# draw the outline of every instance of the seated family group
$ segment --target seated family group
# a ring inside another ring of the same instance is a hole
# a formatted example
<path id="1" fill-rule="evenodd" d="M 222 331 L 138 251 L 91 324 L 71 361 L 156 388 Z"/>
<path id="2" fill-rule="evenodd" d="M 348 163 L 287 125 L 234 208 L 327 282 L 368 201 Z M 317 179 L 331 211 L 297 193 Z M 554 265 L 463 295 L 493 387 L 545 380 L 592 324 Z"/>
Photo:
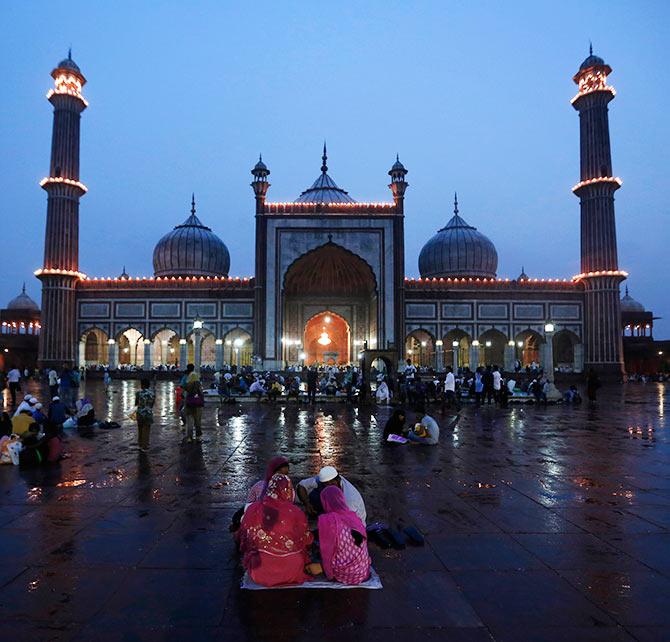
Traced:
<path id="1" fill-rule="evenodd" d="M 360 584 L 369 578 L 371 561 L 367 548 L 366 517 L 364 502 L 358 490 L 331 466 L 322 467 L 317 476 L 298 483 L 298 496 L 308 514 L 317 518 L 317 529 L 310 532 L 306 513 L 295 504 L 296 494 L 289 476 L 289 461 L 283 457 L 274 457 L 268 464 L 265 479 L 258 482 L 250 489 L 239 527 L 235 534 L 239 546 L 244 568 L 255 583 L 265 586 L 300 584 L 322 574 L 328 579 L 350 585 Z"/>

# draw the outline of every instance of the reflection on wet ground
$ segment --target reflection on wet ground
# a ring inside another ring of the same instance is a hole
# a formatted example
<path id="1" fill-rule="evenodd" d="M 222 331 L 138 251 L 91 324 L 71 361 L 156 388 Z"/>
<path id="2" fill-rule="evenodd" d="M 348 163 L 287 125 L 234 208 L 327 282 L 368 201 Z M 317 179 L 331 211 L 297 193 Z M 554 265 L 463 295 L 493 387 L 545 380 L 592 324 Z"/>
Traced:
<path id="1" fill-rule="evenodd" d="M 172 406 L 172 383 L 158 383 L 157 414 L 150 457 L 139 459 L 135 447 L 136 429 L 125 415 L 133 403 L 135 382 L 117 382 L 108 397 L 100 384 L 86 384 L 100 416 L 122 423 L 120 430 L 97 431 L 90 439 L 71 434 L 66 447 L 73 457 L 54 467 L 23 471 L 11 466 L 0 466 L 0 616 L 5 639 L 94 639 L 359 640 L 607 640 L 670 639 L 670 482 L 669 438 L 664 411 L 666 388 L 653 383 L 603 389 L 597 406 L 566 407 L 464 408 L 458 417 L 436 415 L 443 429 L 438 448 L 386 446 L 379 439 L 390 410 L 332 404 L 310 409 L 303 406 L 255 404 L 205 408 L 205 443 L 183 444 Z M 325 464 L 333 464 L 360 488 L 366 500 L 369 519 L 416 525 L 427 537 L 426 547 L 383 551 L 372 547 L 373 561 L 384 582 L 384 590 L 240 592 L 237 561 L 227 528 L 249 485 L 259 477 L 268 458 L 278 452 L 290 456 L 292 478 L 304 478 Z"/>

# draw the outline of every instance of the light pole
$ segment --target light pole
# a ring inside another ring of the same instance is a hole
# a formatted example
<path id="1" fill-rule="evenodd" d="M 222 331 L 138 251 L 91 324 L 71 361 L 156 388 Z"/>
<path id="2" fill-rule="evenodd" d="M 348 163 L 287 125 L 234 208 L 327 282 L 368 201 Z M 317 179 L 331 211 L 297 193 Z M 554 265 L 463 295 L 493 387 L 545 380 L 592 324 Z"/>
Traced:
<path id="1" fill-rule="evenodd" d="M 194 360 L 195 372 L 199 374 L 201 365 L 201 331 L 203 327 L 203 321 L 198 317 L 196 317 L 193 323 L 194 341 Z"/>
<path id="2" fill-rule="evenodd" d="M 185 370 L 187 363 L 187 340 L 183 338 L 179 340 L 180 350 L 179 359 L 179 363 L 180 369 Z"/>
<path id="3" fill-rule="evenodd" d="M 505 348 L 504 367 L 505 371 L 510 372 L 514 370 L 515 343 L 513 340 L 509 340 Z"/>
<path id="4" fill-rule="evenodd" d="M 223 368 L 223 339 L 216 339 L 215 344 L 216 355 L 216 359 L 215 368 L 217 372 L 221 371 Z"/>
<path id="5" fill-rule="evenodd" d="M 110 370 L 116 368 L 116 361 L 117 363 L 116 354 L 116 343 L 114 339 L 108 339 L 108 356 L 109 368 Z"/>
<path id="6" fill-rule="evenodd" d="M 151 369 L 152 364 L 151 363 L 151 339 L 144 339 L 144 351 L 143 370 L 147 371 Z"/>
<path id="7" fill-rule="evenodd" d="M 470 370 L 475 371 L 479 366 L 479 352 L 480 342 L 476 339 L 472 341 L 470 352 Z"/>
<path id="8" fill-rule="evenodd" d="M 438 339 L 435 344 L 437 349 L 436 354 L 436 368 L 437 372 L 442 372 L 444 369 L 444 361 L 443 344 L 443 340 Z"/>
<path id="9" fill-rule="evenodd" d="M 544 325 L 545 341 L 545 352 L 544 350 L 545 362 L 543 365 L 548 382 L 554 382 L 553 348 L 553 338 L 555 327 L 553 323 L 548 322 Z"/>
<path id="10" fill-rule="evenodd" d="M 458 371 L 459 363 L 459 358 L 460 342 L 456 340 L 452 340 L 452 370 L 455 375 Z"/>
<path id="11" fill-rule="evenodd" d="M 235 339 L 233 343 L 235 351 L 235 365 L 239 368 L 240 363 L 239 362 L 239 357 L 240 349 L 244 344 L 244 340 L 239 337 Z"/>

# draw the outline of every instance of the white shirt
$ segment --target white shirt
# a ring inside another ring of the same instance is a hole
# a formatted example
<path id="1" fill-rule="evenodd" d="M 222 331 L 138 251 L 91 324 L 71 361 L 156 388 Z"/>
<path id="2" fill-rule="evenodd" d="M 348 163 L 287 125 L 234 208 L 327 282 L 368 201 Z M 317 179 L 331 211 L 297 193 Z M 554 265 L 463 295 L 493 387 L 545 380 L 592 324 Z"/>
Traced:
<path id="1" fill-rule="evenodd" d="M 421 424 L 428 432 L 429 436 L 425 438 L 425 442 L 432 445 L 438 443 L 440 431 L 437 422 L 433 418 L 426 414 L 422 419 Z"/>
<path id="2" fill-rule="evenodd" d="M 416 372 L 416 368 L 414 365 L 410 364 L 405 366 L 404 370 L 404 374 L 407 380 L 408 379 L 414 379 L 415 374 Z"/>
<path id="3" fill-rule="evenodd" d="M 444 389 L 445 392 L 450 391 L 455 392 L 455 377 L 453 372 L 448 372 L 445 378 Z"/>
<path id="4" fill-rule="evenodd" d="M 265 392 L 265 389 L 263 385 L 259 380 L 255 380 L 251 385 L 249 389 L 250 394 L 251 393 L 261 393 Z"/>
<path id="5" fill-rule="evenodd" d="M 26 401 L 24 399 L 19 405 L 16 410 L 13 416 L 17 416 L 23 411 L 27 410 L 31 412 L 31 415 L 34 409 L 32 405 Z"/>
<path id="6" fill-rule="evenodd" d="M 507 386 L 510 393 L 513 394 L 515 386 L 516 386 L 516 382 L 514 379 L 510 379 L 507 383 Z"/>
<path id="7" fill-rule="evenodd" d="M 361 520 L 365 525 L 367 516 L 363 499 L 358 490 L 340 474 L 340 485 L 349 509 L 353 511 Z M 318 476 L 314 476 L 300 481 L 298 485 L 302 487 L 309 493 L 318 487 Z"/>
<path id="8" fill-rule="evenodd" d="M 49 371 L 48 376 L 49 386 L 52 386 L 57 385 L 58 381 L 58 375 L 56 371 L 52 369 L 52 370 Z"/>
<path id="9" fill-rule="evenodd" d="M 13 369 L 8 372 L 7 379 L 9 383 L 18 383 L 20 380 L 21 375 L 19 370 L 17 369 Z"/>
<path id="10" fill-rule="evenodd" d="M 500 390 L 501 388 L 501 383 L 502 377 L 499 371 L 495 370 L 492 374 L 493 378 L 493 386 L 494 390 Z"/>
<path id="11" fill-rule="evenodd" d="M 385 382 L 381 382 L 378 386 L 376 391 L 376 395 L 377 399 L 389 399 L 389 390 L 388 386 Z"/>

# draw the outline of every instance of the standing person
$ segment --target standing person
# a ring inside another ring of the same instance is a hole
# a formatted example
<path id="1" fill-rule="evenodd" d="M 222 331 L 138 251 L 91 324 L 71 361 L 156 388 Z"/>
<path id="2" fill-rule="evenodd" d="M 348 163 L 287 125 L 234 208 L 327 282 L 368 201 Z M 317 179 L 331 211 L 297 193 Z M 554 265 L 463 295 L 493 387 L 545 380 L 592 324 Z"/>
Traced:
<path id="1" fill-rule="evenodd" d="M 482 396 L 484 389 L 484 383 L 483 383 L 481 370 L 482 369 L 478 368 L 475 373 L 474 382 L 474 393 L 477 406 L 481 404 Z"/>
<path id="2" fill-rule="evenodd" d="M 328 579 L 349 585 L 358 585 L 369 578 L 371 562 L 367 547 L 367 535 L 365 526 L 358 516 L 348 508 L 343 492 L 337 486 L 328 486 L 321 494 L 321 501 L 325 512 L 318 517 L 319 546 L 321 557 L 321 563 L 308 564 L 305 571 L 316 576 L 323 572 Z"/>
<path id="3" fill-rule="evenodd" d="M 185 392 L 185 415 L 186 423 L 187 441 L 191 442 L 193 438 L 193 431 L 195 428 L 195 441 L 202 441 L 202 429 L 201 425 L 202 411 L 204 404 L 204 395 L 199 375 L 195 372 L 195 368 L 194 364 L 188 364 L 186 371 L 187 374 L 184 388 Z"/>
<path id="4" fill-rule="evenodd" d="M 499 370 L 498 366 L 494 366 L 492 374 L 492 379 L 493 391 L 494 399 L 496 403 L 500 403 L 500 397 L 502 381 L 502 376 Z"/>
<path id="5" fill-rule="evenodd" d="M 483 397 L 485 402 L 489 404 L 494 399 L 493 380 L 493 374 L 490 365 L 488 365 L 485 370 L 482 376 L 483 387 Z"/>
<path id="6" fill-rule="evenodd" d="M 453 403 L 457 405 L 455 390 L 455 377 L 451 366 L 447 366 L 444 387 L 444 403 L 446 408 L 451 409 Z"/>
<path id="7" fill-rule="evenodd" d="M 307 371 L 307 383 L 308 403 L 315 404 L 316 400 L 317 387 L 318 373 L 316 368 L 314 365 Z"/>
<path id="8" fill-rule="evenodd" d="M 12 367 L 8 373 L 7 380 L 9 385 L 9 389 L 11 397 L 11 402 L 12 406 L 16 406 L 16 398 L 17 392 L 19 392 L 21 388 L 20 387 L 21 373 L 16 367 Z"/>
<path id="9" fill-rule="evenodd" d="M 110 392 L 109 391 L 109 388 L 111 384 L 111 376 L 109 371 L 106 367 L 104 371 L 103 380 L 104 384 L 106 393 Z"/>
<path id="10" fill-rule="evenodd" d="M 375 395 L 376 397 L 376 402 L 379 404 L 388 404 L 390 400 L 390 392 L 387 384 L 383 376 L 380 374 L 380 379 L 378 383 Z"/>
<path id="11" fill-rule="evenodd" d="M 50 391 L 50 397 L 52 398 L 58 395 L 58 375 L 57 371 L 52 367 L 48 372 L 48 383 Z"/>
<path id="12" fill-rule="evenodd" d="M 61 371 L 60 382 L 60 397 L 67 407 L 71 407 L 73 403 L 71 396 L 72 386 L 72 373 L 70 369 L 67 365 L 64 365 Z"/>
<path id="13" fill-rule="evenodd" d="M 587 394 L 589 401 L 595 402 L 596 400 L 597 390 L 601 387 L 601 383 L 597 374 L 593 368 L 591 368 L 588 373 L 586 382 Z"/>
<path id="14" fill-rule="evenodd" d="M 153 422 L 153 408 L 155 401 L 155 395 L 150 389 L 150 383 L 149 379 L 145 378 L 141 380 L 141 390 L 136 393 L 135 398 L 137 423 L 138 427 L 138 442 L 140 453 L 147 453 L 149 448 L 150 434 L 151 425 Z"/>

